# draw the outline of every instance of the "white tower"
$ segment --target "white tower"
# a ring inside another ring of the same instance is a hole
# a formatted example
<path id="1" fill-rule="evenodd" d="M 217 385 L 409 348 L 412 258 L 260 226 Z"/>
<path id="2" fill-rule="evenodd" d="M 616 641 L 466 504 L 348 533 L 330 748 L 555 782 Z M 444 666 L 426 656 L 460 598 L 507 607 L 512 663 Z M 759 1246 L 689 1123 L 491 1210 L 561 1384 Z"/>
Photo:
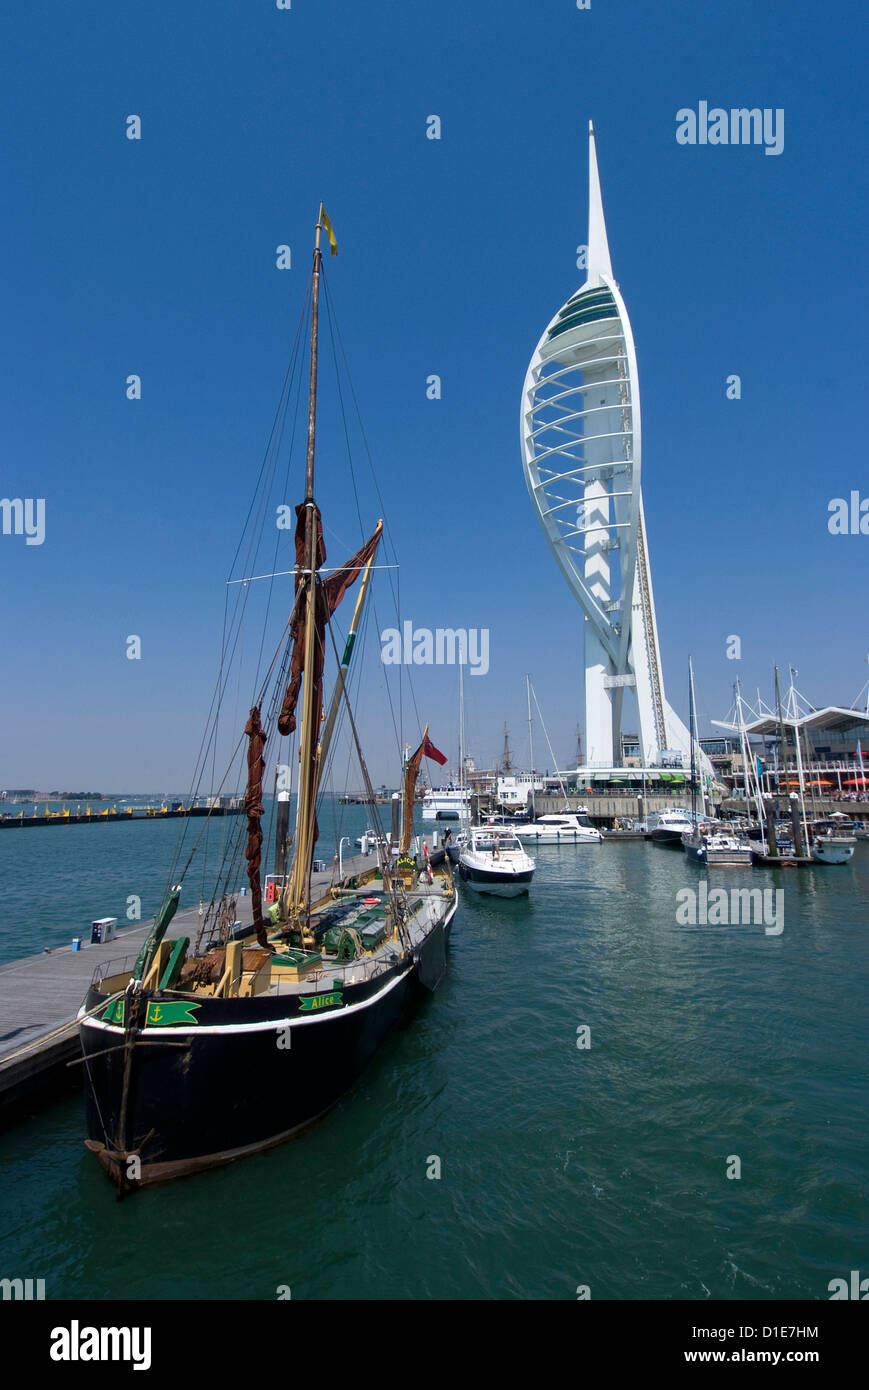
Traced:
<path id="1" fill-rule="evenodd" d="M 589 222 L 586 281 L 549 322 L 530 363 L 522 394 L 521 437 L 526 481 L 550 546 L 585 615 L 586 756 L 588 764 L 611 767 L 621 762 L 620 734 L 624 689 L 634 689 L 638 707 L 640 751 L 644 765 L 660 764 L 663 749 L 678 749 L 690 759 L 690 735 L 665 698 L 643 512 L 641 485 L 641 419 L 635 347 L 628 314 L 613 276 L 602 205 L 593 130 L 589 125 Z M 703 769 L 709 776 L 712 767 L 703 757 Z"/>

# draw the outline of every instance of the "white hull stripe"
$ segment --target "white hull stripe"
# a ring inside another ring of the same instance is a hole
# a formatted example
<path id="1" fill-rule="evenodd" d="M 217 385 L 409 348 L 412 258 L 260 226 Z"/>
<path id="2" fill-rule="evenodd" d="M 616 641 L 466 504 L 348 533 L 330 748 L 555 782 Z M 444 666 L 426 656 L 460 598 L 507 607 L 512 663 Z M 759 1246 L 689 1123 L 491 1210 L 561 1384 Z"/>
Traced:
<path id="1" fill-rule="evenodd" d="M 187 1034 L 192 1036 L 251 1032 L 274 1031 L 288 1027 L 295 1028 L 319 1022 L 323 1019 L 343 1017 L 374 1005 L 407 977 L 413 967 L 409 967 L 405 971 L 389 980 L 381 990 L 363 1001 L 336 1008 L 311 1011 L 310 1015 L 268 1020 L 249 1024 L 226 1024 L 202 1025 L 189 1027 L 173 1026 L 162 1028 L 150 1026 L 140 1031 L 149 1037 L 164 1038 Z M 96 1028 L 123 1036 L 125 1031 L 123 1027 L 94 1018 L 86 1021 L 83 1026 Z M 320 991 L 325 994 L 339 992 L 333 989 Z M 299 998 L 307 998 L 312 996 L 300 994 Z"/>
<path id="2" fill-rule="evenodd" d="M 265 1031 L 305 1026 L 319 1021 L 325 1017 L 342 1017 L 373 1005 L 403 981 L 413 967 L 408 967 L 405 971 L 388 981 L 380 991 L 364 1000 L 338 1008 L 319 1011 L 313 1009 L 309 1015 L 264 1021 L 252 1024 L 196 1025 L 191 1027 L 175 1026 L 164 1028 L 149 1027 L 143 1031 L 150 1037 L 167 1037 L 188 1034 L 192 1036 L 199 1035 Z M 117 1025 L 108 1023 L 101 1019 L 93 1018 L 87 1020 L 83 1025 L 123 1036 L 125 1030 Z M 442 924 L 446 929 L 454 915 L 458 905 L 455 899 Z M 318 993 L 333 993 L 338 992 L 333 988 Z M 298 995 L 298 999 L 311 997 L 307 995 Z"/>

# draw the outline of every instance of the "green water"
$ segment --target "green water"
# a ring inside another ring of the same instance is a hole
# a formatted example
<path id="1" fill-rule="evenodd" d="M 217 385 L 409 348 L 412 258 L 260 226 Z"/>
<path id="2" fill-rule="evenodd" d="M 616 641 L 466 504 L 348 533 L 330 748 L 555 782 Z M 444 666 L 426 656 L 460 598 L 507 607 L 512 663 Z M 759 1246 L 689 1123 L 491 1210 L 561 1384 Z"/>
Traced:
<path id="1" fill-rule="evenodd" d="M 828 1282 L 856 1268 L 869 1275 L 866 1118 L 869 844 L 860 843 L 850 865 L 797 871 L 718 871 L 709 884 L 784 889 L 784 930 L 772 936 L 761 926 L 679 926 L 675 894 L 706 876 L 681 853 L 640 841 L 537 850 L 537 871 L 528 899 L 463 896 L 454 922 L 448 976 L 335 1112 L 297 1140 L 238 1165 L 136 1194 L 119 1206 L 107 1178 L 83 1148 L 80 1098 L 54 1103 L 0 1136 L 4 1199 L 0 1274 L 45 1279 L 47 1298 L 273 1298 L 287 1285 L 294 1299 L 471 1298 L 573 1299 L 583 1283 L 595 1299 L 828 1299 Z M 178 832 L 171 824 L 82 830 L 76 866 L 50 865 L 72 895 L 80 877 L 84 919 L 115 912 L 130 883 L 156 874 L 154 839 Z M 39 854 L 23 841 L 54 836 L 59 856 L 70 829 L 0 834 L 1 888 L 10 882 L 10 857 Z M 108 835 L 125 830 L 134 837 L 117 901 L 112 897 Z M 33 897 L 7 916 L 13 931 L 32 930 Z M 583 1026 L 590 1028 L 590 1048 L 577 1048 Z"/>

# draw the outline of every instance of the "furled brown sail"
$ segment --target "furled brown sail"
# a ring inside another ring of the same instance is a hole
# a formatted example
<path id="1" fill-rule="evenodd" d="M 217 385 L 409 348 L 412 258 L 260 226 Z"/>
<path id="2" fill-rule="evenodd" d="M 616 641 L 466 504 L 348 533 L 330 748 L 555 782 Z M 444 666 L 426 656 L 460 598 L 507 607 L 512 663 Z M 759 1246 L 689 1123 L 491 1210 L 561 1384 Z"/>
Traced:
<path id="1" fill-rule="evenodd" d="M 324 645 L 326 621 L 336 610 L 346 591 L 354 582 L 376 550 L 382 533 L 382 523 L 378 522 L 375 532 L 343 566 L 332 574 L 318 587 L 316 614 L 316 636 L 314 648 L 315 670 L 309 675 L 316 685 L 316 697 L 314 703 L 314 727 L 318 730 L 322 711 L 322 678 L 324 662 Z M 306 606 L 298 604 L 289 630 L 294 643 L 289 682 L 278 720 L 278 729 L 281 735 L 287 735 L 296 728 L 295 711 L 304 671 L 306 623 Z M 305 542 L 306 528 L 305 505 L 296 506 L 297 524 L 295 535 L 296 562 L 298 569 L 295 584 L 297 592 L 303 581 L 302 571 L 308 569 Z M 325 562 L 326 554 L 319 509 L 315 507 L 317 569 Z"/>
<path id="2" fill-rule="evenodd" d="M 418 748 L 411 754 L 406 763 L 404 782 L 404 806 L 403 827 L 399 852 L 404 855 L 409 851 L 413 830 L 413 808 L 417 778 L 423 756 L 430 758 L 442 765 L 448 761 L 446 756 L 435 747 L 428 736 L 429 725 L 426 725 L 422 740 Z"/>
<path id="3" fill-rule="evenodd" d="M 248 819 L 245 854 L 250 886 L 254 929 L 260 946 L 267 948 L 266 928 L 262 916 L 261 860 L 263 800 L 262 782 L 265 765 L 264 750 L 266 735 L 261 724 L 259 707 L 253 707 L 244 731 L 248 738 L 248 780 L 244 803 Z"/>

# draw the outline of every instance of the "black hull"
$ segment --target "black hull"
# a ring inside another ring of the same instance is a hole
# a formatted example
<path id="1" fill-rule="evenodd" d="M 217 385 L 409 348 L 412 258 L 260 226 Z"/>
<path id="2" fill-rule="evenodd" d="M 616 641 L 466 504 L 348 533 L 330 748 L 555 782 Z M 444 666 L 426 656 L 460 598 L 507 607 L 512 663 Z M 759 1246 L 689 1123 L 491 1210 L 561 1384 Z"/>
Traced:
<path id="1" fill-rule="evenodd" d="M 656 829 L 651 834 L 651 838 L 654 843 L 675 848 L 682 848 L 682 830 Z"/>
<path id="2" fill-rule="evenodd" d="M 460 877 L 472 888 L 479 892 L 486 892 L 501 896 L 517 896 L 527 891 L 534 873 L 533 869 L 517 873 L 507 873 L 497 870 L 480 869 L 470 866 L 459 860 L 458 870 Z"/>
<path id="3" fill-rule="evenodd" d="M 144 1028 L 133 1048 L 126 1122 L 122 1133 L 122 1101 L 126 1053 L 122 1029 L 83 1023 L 80 1028 L 85 1067 L 88 1146 L 116 1179 L 128 1170 L 126 1155 L 139 1155 L 142 1165 L 131 1186 L 164 1180 L 230 1162 L 283 1141 L 323 1115 L 351 1088 L 394 1027 L 409 1015 L 423 993 L 435 987 L 443 973 L 448 925 L 441 924 L 430 934 L 412 963 L 405 961 L 375 980 L 341 990 L 341 1004 L 315 1015 L 300 1009 L 300 996 L 291 994 L 235 1000 L 197 999 L 196 1027 Z M 178 997 L 149 992 L 142 1003 L 176 1002 Z M 99 1004 L 100 996 L 92 989 L 84 1005 L 90 1010 Z"/>

